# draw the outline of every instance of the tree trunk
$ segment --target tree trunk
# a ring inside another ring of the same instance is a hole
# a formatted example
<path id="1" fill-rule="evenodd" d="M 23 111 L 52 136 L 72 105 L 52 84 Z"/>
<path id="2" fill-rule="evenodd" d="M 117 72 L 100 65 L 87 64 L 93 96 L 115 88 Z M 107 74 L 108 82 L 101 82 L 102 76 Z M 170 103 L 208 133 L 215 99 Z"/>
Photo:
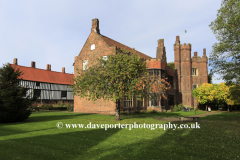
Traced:
<path id="1" fill-rule="evenodd" d="M 227 105 L 228 109 L 228 113 L 229 111 L 229 105 Z"/>
<path id="2" fill-rule="evenodd" d="M 218 109 L 218 103 L 217 105 L 217 111 Z"/>
<path id="3" fill-rule="evenodd" d="M 207 104 L 206 106 L 206 112 L 207 110 Z"/>
<path id="4" fill-rule="evenodd" d="M 120 121 L 120 100 L 116 100 L 116 109 L 115 120 Z"/>

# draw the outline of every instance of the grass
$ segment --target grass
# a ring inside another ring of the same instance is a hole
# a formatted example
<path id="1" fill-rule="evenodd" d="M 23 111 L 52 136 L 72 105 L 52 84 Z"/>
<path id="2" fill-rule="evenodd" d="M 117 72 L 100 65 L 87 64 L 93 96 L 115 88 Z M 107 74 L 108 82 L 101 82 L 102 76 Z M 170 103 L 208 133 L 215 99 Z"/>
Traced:
<path id="1" fill-rule="evenodd" d="M 196 110 L 196 115 L 194 110 L 192 110 L 188 112 L 181 111 L 175 112 L 163 112 L 149 113 L 143 112 L 138 114 L 134 114 L 128 113 L 130 114 L 125 113 L 127 114 L 121 114 L 124 116 L 139 117 L 182 117 L 191 116 L 207 113 L 207 111 L 203 111 L 199 110 L 197 112 Z"/>
<path id="2" fill-rule="evenodd" d="M 116 124 L 120 123 L 114 120 L 114 116 L 93 114 L 85 114 L 61 112 L 35 112 L 24 122 L 18 123 L 0 124 L 0 151 L 1 159 L 7 159 L 11 160 L 15 159 L 34 160 L 48 159 L 61 160 L 73 159 L 74 160 L 93 160 L 97 159 L 108 160 L 117 159 L 121 160 L 128 159 L 134 160 L 145 159 L 175 159 L 182 160 L 223 159 L 240 159 L 240 113 L 222 113 L 200 118 L 205 121 L 200 123 L 200 129 L 170 129 L 164 130 L 160 128 L 154 130 L 148 129 L 110 129 L 106 130 L 102 129 L 88 129 L 72 128 L 68 129 L 64 126 L 61 130 L 56 127 L 56 122 L 82 124 L 88 125 L 90 121 L 93 124 Z M 129 117 L 122 116 L 121 124 L 131 124 L 135 122 L 138 124 L 168 124 L 168 122 L 159 121 L 153 118 Z M 186 113 L 175 113 L 164 113 L 173 116 Z M 182 122 L 173 122 L 179 126 Z M 192 124 L 195 122 L 189 123 L 184 122 L 184 124 Z M 162 114 L 156 113 L 160 116 Z"/>

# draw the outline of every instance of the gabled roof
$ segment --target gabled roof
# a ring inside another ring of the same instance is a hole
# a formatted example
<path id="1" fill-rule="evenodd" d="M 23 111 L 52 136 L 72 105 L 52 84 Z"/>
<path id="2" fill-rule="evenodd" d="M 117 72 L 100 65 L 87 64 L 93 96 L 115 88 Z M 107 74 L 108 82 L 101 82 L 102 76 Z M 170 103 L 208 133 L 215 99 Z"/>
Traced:
<path id="1" fill-rule="evenodd" d="M 132 52 L 133 49 L 116 41 L 107 37 L 103 35 L 101 35 L 101 37 L 110 47 L 115 46 L 120 47 L 118 48 L 124 49 L 130 52 Z M 147 59 L 151 59 L 151 57 L 144 54 L 136 50 L 135 50 L 138 56 L 140 56 L 142 58 Z"/>
<path id="2" fill-rule="evenodd" d="M 63 84 L 72 85 L 73 83 L 74 82 L 70 82 L 74 76 L 74 74 L 70 74 L 59 72 L 52 71 L 41 69 L 36 68 L 28 67 L 12 64 L 9 65 L 13 68 L 16 67 L 16 69 L 18 69 L 24 73 L 19 77 L 23 79 L 24 80 L 34 81 L 41 82 L 52 83 L 59 84 Z"/>

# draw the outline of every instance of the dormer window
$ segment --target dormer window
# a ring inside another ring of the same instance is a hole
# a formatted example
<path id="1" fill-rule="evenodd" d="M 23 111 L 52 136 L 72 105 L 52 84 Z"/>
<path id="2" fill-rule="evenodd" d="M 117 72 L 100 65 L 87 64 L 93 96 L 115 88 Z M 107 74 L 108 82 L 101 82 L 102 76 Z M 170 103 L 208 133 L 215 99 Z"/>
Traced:
<path id="1" fill-rule="evenodd" d="M 92 44 L 91 46 L 91 50 L 94 50 L 95 48 L 95 44 Z"/>

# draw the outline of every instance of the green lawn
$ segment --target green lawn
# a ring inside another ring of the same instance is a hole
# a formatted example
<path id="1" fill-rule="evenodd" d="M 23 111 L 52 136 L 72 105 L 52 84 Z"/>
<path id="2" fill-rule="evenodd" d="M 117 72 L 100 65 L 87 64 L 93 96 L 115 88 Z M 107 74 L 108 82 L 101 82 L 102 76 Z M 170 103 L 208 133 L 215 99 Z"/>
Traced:
<path id="1" fill-rule="evenodd" d="M 117 159 L 121 160 L 128 159 L 133 160 L 162 159 L 186 160 L 191 159 L 195 160 L 202 159 L 240 159 L 240 113 L 222 113 L 206 117 L 201 117 L 200 128 L 196 129 L 170 129 L 164 130 L 160 128 L 154 130 L 148 129 L 110 129 L 106 130 L 102 129 L 91 129 L 69 128 L 63 127 L 61 130 L 56 127 L 56 122 L 61 122 L 64 124 L 89 124 L 90 121 L 93 124 L 118 124 L 119 122 L 114 120 L 114 116 L 91 114 L 85 114 L 61 112 L 38 112 L 32 114 L 26 122 L 18 123 L 0 124 L 0 159 L 7 160 L 17 159 L 32 160 L 44 159 L 59 160 L 73 159 L 74 160 L 86 160 L 97 159 L 108 160 Z M 151 118 L 131 117 L 121 116 L 120 124 L 131 124 L 135 122 L 138 124 L 167 124 L 170 122 L 164 122 Z M 176 113 L 164 113 L 172 115 L 187 114 L 182 112 Z M 179 126 L 182 122 L 173 122 Z M 185 124 L 193 124 L 194 122 L 191 123 L 183 122 Z"/>
<path id="2" fill-rule="evenodd" d="M 125 118 L 125 116 L 138 117 L 183 117 L 197 115 L 201 114 L 208 113 L 207 111 L 200 111 L 202 110 L 197 111 L 196 110 L 196 115 L 194 110 L 192 110 L 189 112 L 180 111 L 176 112 L 165 112 L 149 113 L 145 113 L 145 112 L 138 114 L 130 114 L 132 113 L 126 114 L 128 113 L 122 114 Z"/>

